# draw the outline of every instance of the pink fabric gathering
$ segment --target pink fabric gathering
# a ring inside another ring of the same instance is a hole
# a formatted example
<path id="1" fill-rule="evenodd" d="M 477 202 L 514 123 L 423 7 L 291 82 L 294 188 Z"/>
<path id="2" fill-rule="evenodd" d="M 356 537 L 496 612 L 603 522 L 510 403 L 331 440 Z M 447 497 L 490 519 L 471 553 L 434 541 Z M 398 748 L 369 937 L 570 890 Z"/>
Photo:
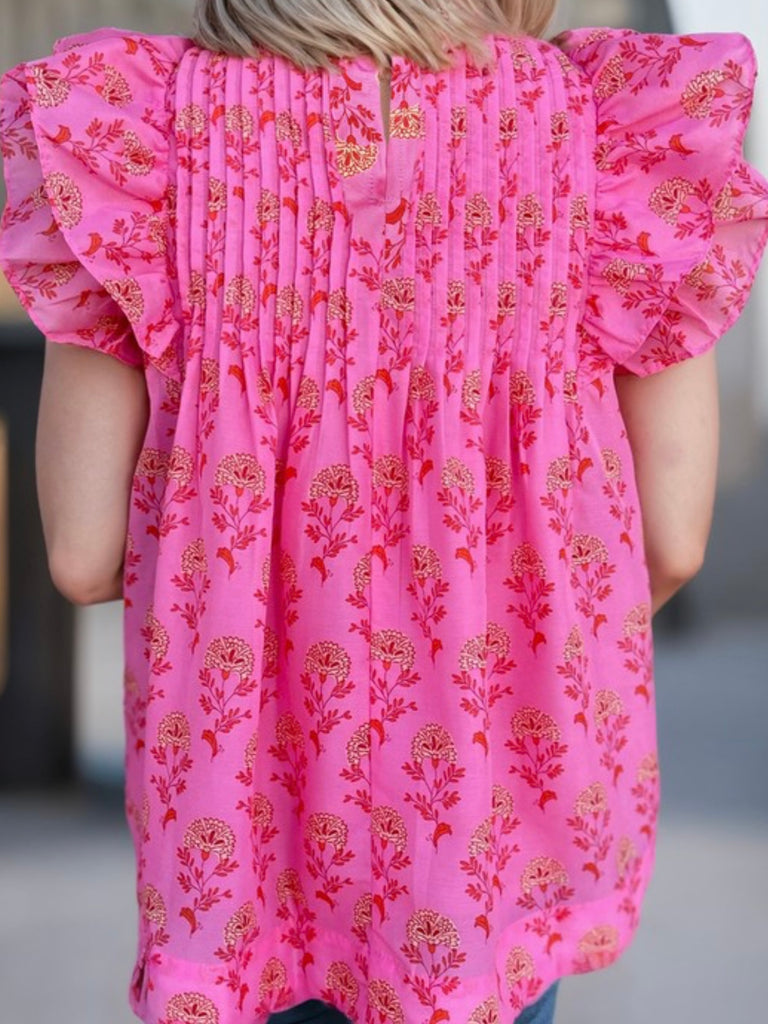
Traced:
<path id="1" fill-rule="evenodd" d="M 768 184 L 742 155 L 757 70 L 750 41 L 738 34 L 680 36 L 585 28 L 549 41 L 489 36 L 498 67 L 481 68 L 461 51 L 451 71 L 431 72 L 400 56 L 393 59 L 391 138 L 386 142 L 375 65 L 367 56 L 339 60 L 339 74 L 301 70 L 273 53 L 244 58 L 206 52 L 189 39 L 106 28 L 58 40 L 51 55 L 14 66 L 0 82 L 2 149 L 8 193 L 0 231 L 0 265 L 34 322 L 49 340 L 94 348 L 145 372 L 151 415 L 133 479 L 124 568 L 126 816 L 135 847 L 139 929 L 129 1004 L 145 1024 L 263 1024 L 271 1012 L 313 997 L 327 999 L 359 1024 L 508 1023 L 559 977 L 611 965 L 634 937 L 653 866 L 659 794 L 650 591 L 632 457 L 617 403 L 613 372 L 647 375 L 709 349 L 741 313 L 768 237 Z"/>

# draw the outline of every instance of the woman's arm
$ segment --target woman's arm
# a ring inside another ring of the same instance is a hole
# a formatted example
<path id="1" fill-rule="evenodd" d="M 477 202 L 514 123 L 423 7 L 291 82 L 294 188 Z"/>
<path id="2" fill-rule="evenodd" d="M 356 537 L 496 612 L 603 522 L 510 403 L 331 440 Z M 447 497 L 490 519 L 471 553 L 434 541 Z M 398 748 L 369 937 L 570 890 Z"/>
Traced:
<path id="1" fill-rule="evenodd" d="M 92 604 L 122 597 L 122 574 L 132 477 L 145 433 L 148 414 L 148 399 L 143 372 L 109 355 L 75 345 L 47 341 L 36 436 L 36 473 L 38 497 L 50 574 L 56 588 L 74 604 Z"/>
<path id="2" fill-rule="evenodd" d="M 646 554 L 651 584 L 653 614 L 702 568 L 713 518 L 719 448 L 719 401 L 715 347 L 705 353 L 685 360 L 644 378 L 626 374 L 615 374 L 616 391 L 633 455 L 642 515 Z"/>

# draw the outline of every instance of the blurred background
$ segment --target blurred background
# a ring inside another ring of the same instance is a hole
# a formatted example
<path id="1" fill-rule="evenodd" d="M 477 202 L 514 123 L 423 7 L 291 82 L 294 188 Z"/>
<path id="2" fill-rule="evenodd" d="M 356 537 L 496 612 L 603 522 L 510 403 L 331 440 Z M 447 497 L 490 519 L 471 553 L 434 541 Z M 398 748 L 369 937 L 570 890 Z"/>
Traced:
<path id="1" fill-rule="evenodd" d="M 604 971 L 563 980 L 556 1024 L 747 1023 L 764 1017 L 763 973 L 768 962 L 768 742 L 768 294 L 768 260 L 739 325 L 718 344 L 722 432 L 717 503 L 705 569 L 654 618 L 662 796 L 657 865 L 638 936 L 619 962 Z M 41 1024 L 55 1017 L 65 1024 L 130 1024 L 127 990 L 135 943 L 134 861 L 122 807 L 122 601 L 82 608 L 69 605 L 54 589 L 48 576 L 34 484 L 34 436 L 44 340 L 28 321 L 0 273 L 0 1020 L 5 1024 Z M 0 7 L 0 69 L 47 54 L 57 37 L 103 25 L 184 35 L 191 29 L 192 0 L 4 0 Z M 555 29 L 580 25 L 622 25 L 658 32 L 740 31 L 751 36 L 762 68 L 768 69 L 768 21 L 758 0 L 562 0 Z M 761 77 L 748 144 L 748 158 L 768 172 L 768 71 Z"/>

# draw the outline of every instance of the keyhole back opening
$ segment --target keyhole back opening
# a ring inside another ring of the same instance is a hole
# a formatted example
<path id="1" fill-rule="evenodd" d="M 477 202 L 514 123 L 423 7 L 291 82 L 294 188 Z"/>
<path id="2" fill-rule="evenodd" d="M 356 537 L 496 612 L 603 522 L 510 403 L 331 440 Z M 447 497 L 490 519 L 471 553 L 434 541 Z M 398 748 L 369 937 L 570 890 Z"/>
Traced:
<path id="1" fill-rule="evenodd" d="M 391 61 L 387 68 L 380 69 L 377 74 L 380 90 L 380 100 L 382 120 L 382 124 L 385 140 L 385 144 L 389 144 L 390 134 L 391 83 Z"/>

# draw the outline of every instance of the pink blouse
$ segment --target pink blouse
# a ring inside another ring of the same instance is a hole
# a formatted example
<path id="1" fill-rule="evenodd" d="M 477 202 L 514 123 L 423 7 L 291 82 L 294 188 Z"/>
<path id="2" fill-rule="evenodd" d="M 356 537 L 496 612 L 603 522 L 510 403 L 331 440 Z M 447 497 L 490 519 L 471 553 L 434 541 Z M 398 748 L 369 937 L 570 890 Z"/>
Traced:
<path id="1" fill-rule="evenodd" d="M 340 74 L 303 70 L 266 51 L 251 59 L 211 53 L 182 38 L 107 28 L 58 40 L 51 55 L 12 67 L 0 82 L 2 146 L 8 197 L 0 229 L 0 267 L 48 340 L 92 347 L 145 372 L 150 418 L 133 479 L 124 569 L 126 817 L 135 843 L 139 926 L 129 1005 L 145 1024 L 264 1024 L 269 1013 L 315 996 L 331 1002 L 358 1024 L 507 1024 L 559 977 L 611 965 L 633 938 L 653 864 L 659 795 L 649 583 L 632 455 L 617 403 L 614 371 L 648 375 L 710 348 L 742 311 L 768 236 L 768 184 L 741 154 L 757 74 L 751 43 L 741 34 L 674 36 L 585 28 L 549 41 L 488 36 L 498 67 L 484 70 L 461 50 L 451 71 L 432 72 L 399 55 L 393 59 L 391 138 L 386 142 L 374 62 L 366 56 L 339 60 Z"/>

